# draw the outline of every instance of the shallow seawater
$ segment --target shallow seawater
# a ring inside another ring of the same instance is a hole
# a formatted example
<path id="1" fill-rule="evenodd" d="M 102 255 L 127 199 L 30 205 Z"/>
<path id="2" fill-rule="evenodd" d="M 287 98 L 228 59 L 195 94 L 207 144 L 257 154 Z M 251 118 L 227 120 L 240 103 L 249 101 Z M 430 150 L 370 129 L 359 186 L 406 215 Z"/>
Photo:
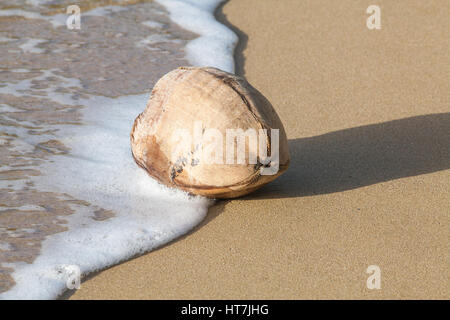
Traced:
<path id="1" fill-rule="evenodd" d="M 84 274 L 101 269 L 157 247 L 185 233 L 201 221 L 206 214 L 210 201 L 165 188 L 154 181 L 134 163 L 130 153 L 129 134 L 134 119 L 145 107 L 148 93 L 158 78 L 176 67 L 195 63 L 196 47 L 201 46 L 198 35 L 180 27 L 164 5 L 150 1 L 122 1 L 92 0 L 76 1 L 81 10 L 81 30 L 69 30 L 66 26 L 66 9 L 71 1 L 21 0 L 3 0 L 0 4 L 0 298 L 55 298 L 65 290 L 68 266 L 76 266 Z M 212 10 L 221 1 L 207 0 L 208 8 L 197 8 L 193 0 L 193 11 L 205 9 L 205 29 L 211 24 Z M 225 32 L 228 43 L 218 41 L 230 52 L 236 40 Z M 231 66 L 230 58 L 224 54 L 216 60 Z"/>

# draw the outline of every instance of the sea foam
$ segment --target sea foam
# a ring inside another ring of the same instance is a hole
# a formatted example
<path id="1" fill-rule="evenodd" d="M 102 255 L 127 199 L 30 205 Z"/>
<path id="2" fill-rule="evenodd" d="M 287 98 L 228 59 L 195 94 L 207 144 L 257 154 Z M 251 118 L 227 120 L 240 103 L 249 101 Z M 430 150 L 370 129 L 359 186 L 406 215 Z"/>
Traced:
<path id="1" fill-rule="evenodd" d="M 67 289 L 68 273 L 76 267 L 83 276 L 93 271 L 100 270 L 161 246 L 189 231 L 204 219 L 212 202 L 206 198 L 191 196 L 184 192 L 166 188 L 148 176 L 146 172 L 136 165 L 131 155 L 129 135 L 135 117 L 144 109 L 148 94 L 115 98 L 92 96 L 76 102 L 84 106 L 82 113 L 82 125 L 65 125 L 56 132 L 56 138 L 70 149 L 70 153 L 51 156 L 49 160 L 40 165 L 39 170 L 44 174 L 32 178 L 35 187 L 41 191 L 55 192 L 88 202 L 93 206 L 75 203 L 71 206 L 75 213 L 66 216 L 68 230 L 47 237 L 44 241 L 39 256 L 30 264 L 15 264 L 12 276 L 16 283 L 11 289 L 0 295 L 1 299 L 54 299 Z M 233 50 L 238 39 L 231 31 L 214 20 L 214 10 L 221 0 L 183 1 L 157 0 L 169 10 L 171 19 L 185 29 L 198 33 L 200 37 L 189 42 L 185 51 L 191 64 L 214 66 L 230 72 L 234 71 Z M 92 219 L 95 207 L 113 212 L 112 217 L 102 221 Z"/>
<path id="2" fill-rule="evenodd" d="M 191 64 L 195 66 L 212 66 L 234 74 L 234 61 L 233 57 L 234 49 L 238 41 L 238 37 L 227 27 L 215 20 L 214 14 L 215 8 L 224 0 L 157 0 L 157 2 L 163 5 L 169 11 L 171 20 L 185 29 L 200 35 L 201 36 L 189 42 L 186 46 L 186 57 Z"/>
<path id="3" fill-rule="evenodd" d="M 84 274 L 110 266 L 144 252 L 149 251 L 185 233 L 197 225 L 205 217 L 210 201 L 204 198 L 191 196 L 181 191 L 168 189 L 149 177 L 146 172 L 137 166 L 131 156 L 129 135 L 134 118 L 144 109 L 147 95 L 137 95 L 113 99 L 101 97 L 94 97 L 82 103 L 88 106 L 84 112 L 83 125 L 66 126 L 58 139 L 71 149 L 70 154 L 56 157 L 39 168 L 47 174 L 35 178 L 34 183 L 40 191 L 63 192 L 115 213 L 114 217 L 104 221 L 96 221 L 92 219 L 92 209 L 85 206 L 74 206 L 76 213 L 68 216 L 68 231 L 56 234 L 44 241 L 41 253 L 32 264 L 26 264 L 15 266 L 14 278 L 16 285 L 0 297 L 7 299 L 11 298 L 28 299 L 49 299 L 57 297 L 66 287 L 66 275 L 62 271 L 68 266 L 76 266 Z"/>

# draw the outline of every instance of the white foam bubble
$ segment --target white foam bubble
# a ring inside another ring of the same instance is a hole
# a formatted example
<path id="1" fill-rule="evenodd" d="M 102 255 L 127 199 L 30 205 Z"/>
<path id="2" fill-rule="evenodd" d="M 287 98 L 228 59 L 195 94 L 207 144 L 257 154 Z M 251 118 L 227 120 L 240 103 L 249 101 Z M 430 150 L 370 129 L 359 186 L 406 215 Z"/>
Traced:
<path id="1" fill-rule="evenodd" d="M 5 37 L 0 37 L 0 42 L 6 42 L 17 41 L 18 39 L 11 38 Z"/>
<path id="2" fill-rule="evenodd" d="M 234 61 L 233 57 L 234 49 L 238 41 L 238 37 L 227 27 L 215 20 L 214 13 L 215 8 L 224 0 L 158 0 L 156 1 L 166 7 L 170 14 L 170 18 L 176 23 L 185 29 L 200 35 L 200 37 L 190 41 L 186 46 L 186 57 L 191 64 L 195 66 L 210 66 L 218 68 L 228 72 L 234 73 Z"/>
<path id="3" fill-rule="evenodd" d="M 174 39 L 170 37 L 172 36 L 161 34 L 153 34 L 141 40 L 135 45 L 138 47 L 145 47 L 160 43 L 181 43 L 182 41 L 178 39 Z"/>
<path id="4" fill-rule="evenodd" d="M 0 243 L 0 250 L 3 251 L 10 251 L 12 248 L 12 246 L 7 243 Z"/>
<path id="5" fill-rule="evenodd" d="M 47 40 L 42 39 L 38 39 L 28 38 L 23 44 L 18 47 L 21 48 L 23 52 L 28 53 L 41 53 L 45 52 L 45 50 L 36 46 L 40 45 L 39 44 L 47 42 Z"/>
<path id="6" fill-rule="evenodd" d="M 13 107 L 6 104 L 1 103 L 0 106 L 0 112 L 17 112 L 18 110 L 18 109 Z"/>
<path id="7" fill-rule="evenodd" d="M 28 11 L 20 9 L 4 9 L 0 11 L 0 16 L 20 16 L 29 19 L 36 19 L 45 20 L 52 24 L 54 28 L 66 26 L 66 22 L 69 15 L 65 14 L 43 15 L 37 12 Z M 81 13 L 81 17 L 91 16 L 96 17 L 108 16 L 110 14 L 126 10 L 129 10 L 123 6 L 115 6 L 111 5 L 111 6 L 98 7 Z M 42 1 L 38 1 L 33 5 L 38 6 L 44 4 Z"/>
<path id="8" fill-rule="evenodd" d="M 155 21 L 151 20 L 146 21 L 142 22 L 142 24 L 151 28 L 157 29 L 161 29 L 165 27 L 166 25 L 162 23 Z"/>
<path id="9" fill-rule="evenodd" d="M 24 206 L 16 207 L 5 207 L 9 210 L 14 209 L 12 210 L 30 211 L 44 211 L 44 208 L 40 206 L 34 205 L 22 205 Z M 21 230 L 25 230 L 23 227 Z"/>
<path id="10" fill-rule="evenodd" d="M 117 6 L 111 5 L 109 6 L 97 7 L 88 11 L 87 11 L 81 15 L 85 16 L 107 16 L 111 14 L 111 13 L 115 13 L 128 10 L 128 8 L 124 6 Z"/>
<path id="11" fill-rule="evenodd" d="M 28 4 L 35 6 L 40 6 L 48 3 L 52 1 L 50 0 L 26 0 L 25 2 Z"/>
<path id="12" fill-rule="evenodd" d="M 81 88 L 82 86 L 79 79 L 65 77 L 56 73 L 57 72 L 61 73 L 61 70 L 57 69 L 51 69 L 47 70 L 42 70 L 40 75 L 15 82 L 2 83 L 2 87 L 0 87 L 0 93 L 5 94 L 10 94 L 16 96 L 24 96 L 24 92 L 28 93 L 25 95 L 32 96 L 41 97 L 44 95 L 57 103 L 69 105 L 78 105 L 78 102 L 73 100 L 70 95 L 58 92 L 58 89 L 63 88 Z M 46 83 L 49 85 L 44 88 L 33 88 L 33 81 L 46 81 L 51 78 L 59 79 L 56 84 Z M 17 70 L 27 70 L 25 69 L 13 69 L 14 72 L 20 72 Z M 29 91 L 33 90 L 39 94 L 37 94 Z"/>
<path id="13" fill-rule="evenodd" d="M 64 26 L 66 23 L 67 15 L 62 14 L 58 14 L 49 16 L 41 15 L 40 13 L 27 11 L 20 9 L 3 9 L 5 10 L 0 10 L 0 16 L 20 16 L 29 19 L 38 19 L 45 20 L 51 23 L 53 27 L 57 27 Z"/>

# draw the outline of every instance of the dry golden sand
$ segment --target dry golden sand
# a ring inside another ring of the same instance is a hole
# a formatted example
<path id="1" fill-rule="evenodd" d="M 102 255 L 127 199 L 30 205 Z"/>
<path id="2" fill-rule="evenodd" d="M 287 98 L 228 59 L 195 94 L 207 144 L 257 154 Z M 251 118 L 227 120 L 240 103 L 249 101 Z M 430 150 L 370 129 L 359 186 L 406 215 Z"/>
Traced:
<path id="1" fill-rule="evenodd" d="M 449 238 L 450 81 L 449 77 L 450 55 L 450 5 L 449 1 L 376 1 L 381 6 L 382 30 L 367 30 L 365 9 L 375 1 L 237 0 L 226 3 L 217 15 L 234 27 L 243 40 L 237 51 L 238 70 L 273 103 L 284 123 L 290 142 L 292 161 L 291 168 L 283 177 L 256 193 L 245 198 L 219 203 L 212 208 L 206 221 L 192 233 L 163 248 L 100 273 L 84 282 L 81 289 L 72 295 L 72 299 L 103 298 L 182 298 L 288 298 L 449 298 Z M 381 268 L 382 286 L 381 290 L 367 290 L 365 268 L 374 264 Z"/>

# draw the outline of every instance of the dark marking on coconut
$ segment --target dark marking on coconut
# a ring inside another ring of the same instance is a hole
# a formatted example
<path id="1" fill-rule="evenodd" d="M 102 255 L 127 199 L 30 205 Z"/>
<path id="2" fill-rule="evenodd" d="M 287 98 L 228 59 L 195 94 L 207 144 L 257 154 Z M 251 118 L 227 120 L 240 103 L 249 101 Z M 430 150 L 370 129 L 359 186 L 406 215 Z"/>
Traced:
<path id="1" fill-rule="evenodd" d="M 176 176 L 176 172 L 174 168 L 172 168 L 171 171 L 170 177 L 172 181 L 174 180 Z"/>
<path id="2" fill-rule="evenodd" d="M 268 163 L 263 163 L 259 157 L 257 158 L 257 162 L 254 166 L 254 170 L 256 171 L 260 169 L 262 167 L 263 167 L 267 168 L 271 166 L 271 161 L 266 162 Z"/>
<path id="3" fill-rule="evenodd" d="M 195 166 L 199 164 L 199 159 L 192 159 L 191 162 L 191 166 Z"/>
<path id="4" fill-rule="evenodd" d="M 176 162 L 173 165 L 171 169 L 171 175 L 170 173 L 171 179 L 172 180 L 174 180 L 177 176 L 183 172 L 184 168 L 187 163 L 187 159 L 184 157 L 180 158 L 178 158 Z"/>

